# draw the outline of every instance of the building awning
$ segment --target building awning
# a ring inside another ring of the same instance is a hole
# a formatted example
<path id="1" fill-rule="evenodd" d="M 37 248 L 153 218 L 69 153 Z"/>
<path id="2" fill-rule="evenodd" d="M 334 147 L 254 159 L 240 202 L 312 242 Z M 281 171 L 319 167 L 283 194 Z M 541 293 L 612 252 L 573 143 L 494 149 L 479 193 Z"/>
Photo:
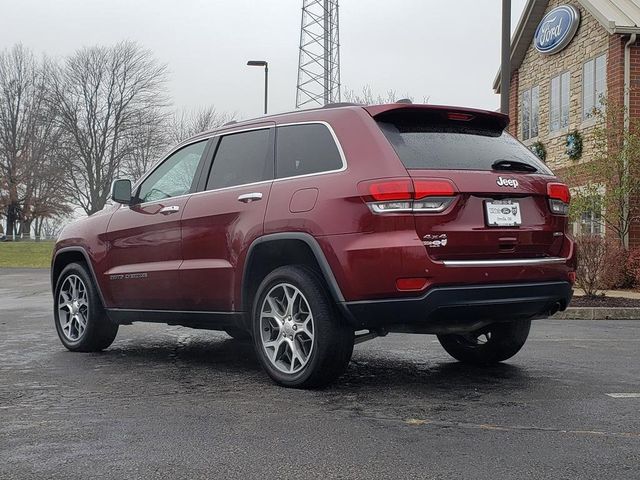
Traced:
<path id="1" fill-rule="evenodd" d="M 636 0 L 576 0 L 586 10 L 611 34 L 625 34 L 640 33 L 640 2 Z M 542 19 L 548 6 L 549 0 L 528 0 L 511 41 L 511 73 L 518 69 L 523 61 L 528 48 L 533 40 L 537 26 Z M 500 94 L 501 71 L 498 70 L 493 86 L 495 92 Z"/>

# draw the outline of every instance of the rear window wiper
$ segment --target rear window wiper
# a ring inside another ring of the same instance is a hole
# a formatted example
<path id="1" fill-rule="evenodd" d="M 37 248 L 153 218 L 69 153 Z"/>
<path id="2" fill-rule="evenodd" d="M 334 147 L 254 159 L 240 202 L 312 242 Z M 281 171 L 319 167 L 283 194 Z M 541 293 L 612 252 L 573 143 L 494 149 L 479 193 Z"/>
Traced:
<path id="1" fill-rule="evenodd" d="M 529 164 L 522 162 L 510 160 L 497 160 L 492 165 L 492 169 L 497 170 L 516 171 L 529 172 L 533 173 L 539 171 L 535 167 Z"/>

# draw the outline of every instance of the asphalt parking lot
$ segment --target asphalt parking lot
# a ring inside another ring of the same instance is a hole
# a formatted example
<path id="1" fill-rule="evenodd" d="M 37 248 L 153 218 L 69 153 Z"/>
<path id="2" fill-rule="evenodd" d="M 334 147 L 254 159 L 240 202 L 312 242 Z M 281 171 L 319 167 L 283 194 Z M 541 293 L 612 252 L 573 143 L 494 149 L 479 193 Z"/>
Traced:
<path id="1" fill-rule="evenodd" d="M 640 478 L 640 395 L 610 396 L 610 393 L 640 393 L 640 321 L 538 321 L 524 350 L 506 364 L 486 369 L 472 368 L 455 363 L 431 336 L 392 335 L 357 346 L 348 372 L 335 386 L 319 391 L 301 391 L 278 388 L 262 373 L 249 344 L 237 342 L 222 333 L 146 324 L 123 327 L 111 348 L 100 354 L 68 353 L 57 340 L 53 324 L 47 270 L 0 270 L 0 478 L 354 478 L 458 478 L 481 479 L 512 478 Z"/>

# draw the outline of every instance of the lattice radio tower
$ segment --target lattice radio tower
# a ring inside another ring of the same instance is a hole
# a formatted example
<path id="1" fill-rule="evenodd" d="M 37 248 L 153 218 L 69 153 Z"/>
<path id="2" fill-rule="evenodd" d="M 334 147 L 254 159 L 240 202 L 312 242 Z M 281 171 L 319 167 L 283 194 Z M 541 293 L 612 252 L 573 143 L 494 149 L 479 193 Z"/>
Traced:
<path id="1" fill-rule="evenodd" d="M 321 105 L 340 102 L 340 72 L 338 0 L 303 0 L 300 42 L 298 75 L 296 99 L 296 108 Z"/>

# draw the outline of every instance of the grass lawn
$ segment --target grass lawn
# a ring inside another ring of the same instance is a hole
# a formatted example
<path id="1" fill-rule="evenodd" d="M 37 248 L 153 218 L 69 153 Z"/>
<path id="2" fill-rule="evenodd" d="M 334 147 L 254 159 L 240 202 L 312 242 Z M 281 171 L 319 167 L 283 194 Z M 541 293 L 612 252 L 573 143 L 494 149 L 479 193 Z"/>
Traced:
<path id="1" fill-rule="evenodd" d="M 54 241 L 43 241 L 39 242 L 31 241 L 17 241 L 15 242 L 0 242 L 0 268 L 5 267 L 40 268 L 50 268 L 51 255 L 54 244 Z"/>

